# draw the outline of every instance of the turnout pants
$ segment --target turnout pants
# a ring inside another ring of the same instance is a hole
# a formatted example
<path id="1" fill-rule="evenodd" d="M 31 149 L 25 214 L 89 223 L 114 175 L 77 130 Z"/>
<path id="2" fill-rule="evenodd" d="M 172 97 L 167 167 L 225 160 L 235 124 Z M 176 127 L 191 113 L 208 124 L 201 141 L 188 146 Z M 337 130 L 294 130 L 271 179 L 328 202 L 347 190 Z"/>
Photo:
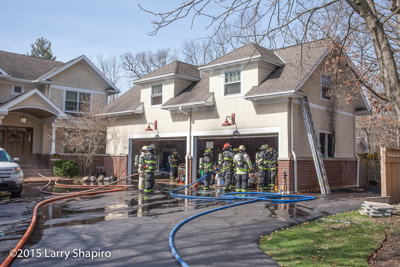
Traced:
<path id="1" fill-rule="evenodd" d="M 268 189 L 271 182 L 270 181 L 270 174 L 268 170 L 260 170 L 258 173 L 258 188 L 261 189 Z"/>
<path id="2" fill-rule="evenodd" d="M 138 188 L 140 189 L 144 189 L 145 186 L 144 186 L 146 174 L 145 173 L 141 173 L 140 175 L 139 173 L 139 177 Z"/>
<path id="3" fill-rule="evenodd" d="M 208 189 L 210 185 L 212 177 L 211 178 L 211 173 L 209 171 L 205 170 L 203 173 L 203 177 L 204 175 L 208 175 L 204 178 L 204 189 Z"/>
<path id="4" fill-rule="evenodd" d="M 147 173 L 145 179 L 145 187 L 144 191 L 147 192 L 151 192 L 153 189 L 153 187 L 155 183 L 154 173 Z"/>
<path id="5" fill-rule="evenodd" d="M 178 178 L 178 166 L 171 166 L 170 178 L 172 179 L 177 178 Z"/>
<path id="6" fill-rule="evenodd" d="M 236 191 L 241 192 L 239 191 L 246 192 L 248 187 L 248 182 L 249 174 L 247 173 L 243 174 L 237 174 L 235 175 L 236 187 Z"/>
<path id="7" fill-rule="evenodd" d="M 273 170 L 271 170 L 269 171 L 270 175 L 269 187 L 270 185 L 271 189 L 275 184 L 276 179 L 277 169 Z"/>
<path id="8" fill-rule="evenodd" d="M 225 170 L 222 174 L 222 176 L 224 180 L 224 184 L 223 188 L 224 190 L 229 189 L 229 186 L 233 185 L 233 172 L 230 170 Z"/>

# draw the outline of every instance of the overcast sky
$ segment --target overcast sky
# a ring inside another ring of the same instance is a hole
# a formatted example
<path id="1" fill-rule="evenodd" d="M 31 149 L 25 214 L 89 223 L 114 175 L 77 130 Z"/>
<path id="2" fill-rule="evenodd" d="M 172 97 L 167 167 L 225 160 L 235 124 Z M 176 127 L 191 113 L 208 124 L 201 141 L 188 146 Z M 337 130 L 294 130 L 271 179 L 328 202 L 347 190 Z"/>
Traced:
<path id="1" fill-rule="evenodd" d="M 194 29 L 190 29 L 190 20 L 185 20 L 171 25 L 154 36 L 147 35 L 153 28 L 151 22 L 155 17 L 139 9 L 139 2 L 143 7 L 157 11 L 166 11 L 172 2 L 180 3 L 180 0 L 69 0 L 62 1 L 58 0 L 1 0 L 0 7 L 0 24 L 2 33 L 0 39 L 0 50 L 24 54 L 31 51 L 30 45 L 39 37 L 43 37 L 51 41 L 53 54 L 61 61 L 65 62 L 84 54 L 90 58 L 101 53 L 105 56 L 112 55 L 119 55 L 128 51 L 134 53 L 166 47 L 179 49 L 184 39 L 203 37 L 207 35 L 204 29 L 206 24 L 202 22 L 198 23 Z M 125 91 L 128 88 L 121 88 Z"/>

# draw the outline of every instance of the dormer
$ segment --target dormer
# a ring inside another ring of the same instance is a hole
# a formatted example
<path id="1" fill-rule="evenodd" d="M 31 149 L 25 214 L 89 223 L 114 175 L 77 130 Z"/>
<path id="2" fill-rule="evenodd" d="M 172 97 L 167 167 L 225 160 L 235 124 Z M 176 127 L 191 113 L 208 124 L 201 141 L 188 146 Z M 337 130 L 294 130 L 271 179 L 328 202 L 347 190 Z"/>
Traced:
<path id="1" fill-rule="evenodd" d="M 216 75 L 223 78 L 223 97 L 228 97 L 237 95 L 242 96 L 246 94 L 253 86 L 257 86 L 275 69 L 284 65 L 284 61 L 274 52 L 258 45 L 253 43 L 249 43 L 203 66 L 199 67 L 201 77 L 206 73 L 212 76 Z"/>
<path id="2" fill-rule="evenodd" d="M 145 103 L 148 102 L 146 105 L 155 107 L 160 106 L 170 99 L 175 97 L 192 84 L 200 80 L 200 76 L 198 68 L 193 65 L 178 61 L 175 61 L 151 73 L 142 77 L 134 82 L 136 84 L 141 85 L 142 90 L 141 97 L 141 101 Z"/>

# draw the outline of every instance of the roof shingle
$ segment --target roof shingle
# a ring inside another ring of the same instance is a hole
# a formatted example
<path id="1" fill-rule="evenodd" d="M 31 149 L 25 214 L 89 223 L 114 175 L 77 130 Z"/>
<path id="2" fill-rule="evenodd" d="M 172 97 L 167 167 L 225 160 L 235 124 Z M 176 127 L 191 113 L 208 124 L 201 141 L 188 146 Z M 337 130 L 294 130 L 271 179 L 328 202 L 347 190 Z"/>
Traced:
<path id="1" fill-rule="evenodd" d="M 200 75 L 197 66 L 196 66 L 186 63 L 178 61 L 174 61 L 164 66 L 159 69 L 152 72 L 144 76 L 137 80 L 138 81 L 145 79 L 159 76 L 169 74 L 179 74 L 195 78 L 200 79 Z"/>
<path id="2" fill-rule="evenodd" d="M 140 93 L 141 87 L 138 85 L 136 85 L 133 87 L 106 106 L 106 113 L 114 113 L 128 111 L 135 110 L 142 104 L 140 101 Z"/>
<path id="3" fill-rule="evenodd" d="M 23 55 L 8 52 L 4 51 L 0 51 L 0 68 L 4 70 L 7 74 L 14 78 L 29 80 L 35 80 L 44 74 L 55 68 L 62 66 L 64 63 L 59 61 L 55 61 Z"/>

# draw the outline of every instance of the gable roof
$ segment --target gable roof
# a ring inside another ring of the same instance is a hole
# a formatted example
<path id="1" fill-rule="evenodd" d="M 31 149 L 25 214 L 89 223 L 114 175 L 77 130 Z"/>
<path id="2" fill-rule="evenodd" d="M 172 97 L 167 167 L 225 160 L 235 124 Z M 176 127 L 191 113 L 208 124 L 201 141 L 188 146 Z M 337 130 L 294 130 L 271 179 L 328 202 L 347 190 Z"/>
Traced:
<path id="1" fill-rule="evenodd" d="M 226 63 L 227 64 L 237 60 L 247 60 L 251 58 L 258 58 L 260 57 L 272 63 L 279 65 L 283 65 L 284 63 L 274 52 L 256 44 L 250 42 L 245 45 L 221 57 L 214 60 L 209 63 L 202 66 L 199 68 L 202 69 L 207 68 Z"/>
<path id="2" fill-rule="evenodd" d="M 0 51 L 0 68 L 8 75 L 14 78 L 22 79 L 27 80 L 34 80 L 45 73 L 55 68 L 62 66 L 64 63 L 59 61 L 55 61 L 23 55 L 4 51 Z"/>
<path id="3" fill-rule="evenodd" d="M 113 83 L 109 81 L 87 57 L 83 55 L 65 63 L 59 61 L 55 61 L 18 54 L 2 51 L 0 51 L 0 74 L 10 76 L 10 78 L 14 78 L 26 80 L 32 82 L 45 82 L 57 74 L 79 62 L 84 62 L 101 81 L 112 89 L 115 93 L 119 93 L 120 91 Z"/>
<path id="4" fill-rule="evenodd" d="M 259 85 L 252 87 L 245 97 L 270 94 L 281 92 L 295 91 L 299 89 L 302 84 L 308 79 L 311 74 L 322 61 L 329 52 L 329 46 L 333 43 L 328 39 L 324 39 L 300 45 L 296 45 L 276 50 L 275 51 L 286 63 L 285 65 L 277 68 Z"/>
<path id="5" fill-rule="evenodd" d="M 190 103 L 206 102 L 209 98 L 213 96 L 213 95 L 214 94 L 209 92 L 209 77 L 204 75 L 200 81 L 194 83 L 184 90 L 179 94 L 175 97 L 170 99 L 162 105 L 163 108 L 167 108 L 168 106 L 172 106 Z"/>
<path id="6" fill-rule="evenodd" d="M 106 106 L 105 111 L 106 114 L 111 114 L 134 113 L 141 113 L 139 109 L 144 105 L 141 101 L 140 103 L 140 98 L 141 86 L 137 85 L 135 85 L 130 89 Z"/>
<path id="7" fill-rule="evenodd" d="M 149 81 L 158 78 L 170 76 L 179 76 L 183 78 L 187 78 L 195 81 L 200 80 L 200 74 L 197 66 L 196 66 L 186 63 L 178 61 L 174 61 L 140 78 L 133 83 L 138 83 Z"/>

